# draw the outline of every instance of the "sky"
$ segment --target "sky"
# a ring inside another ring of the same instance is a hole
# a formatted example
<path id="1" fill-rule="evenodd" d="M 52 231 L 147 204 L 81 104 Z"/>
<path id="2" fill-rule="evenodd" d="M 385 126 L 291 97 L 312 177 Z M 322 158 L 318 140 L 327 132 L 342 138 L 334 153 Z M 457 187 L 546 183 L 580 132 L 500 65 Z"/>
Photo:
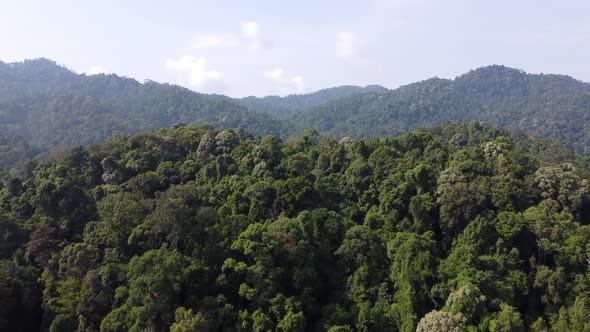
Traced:
<path id="1" fill-rule="evenodd" d="M 233 97 L 296 94 L 341 85 L 361 85 L 378 84 L 392 88 L 433 77 L 453 78 L 475 68 L 493 64 L 500 64 L 534 73 L 560 73 L 590 82 L 590 0 L 493 0 L 363 0 L 233 1 L 217 0 L 213 1 L 55 0 L 49 1 L 3 0 L 0 7 L 0 61 L 11 62 L 42 57 L 51 59 L 77 72 L 86 74 L 113 73 L 143 81 L 147 79 L 181 85 L 199 92 L 225 94 Z"/>

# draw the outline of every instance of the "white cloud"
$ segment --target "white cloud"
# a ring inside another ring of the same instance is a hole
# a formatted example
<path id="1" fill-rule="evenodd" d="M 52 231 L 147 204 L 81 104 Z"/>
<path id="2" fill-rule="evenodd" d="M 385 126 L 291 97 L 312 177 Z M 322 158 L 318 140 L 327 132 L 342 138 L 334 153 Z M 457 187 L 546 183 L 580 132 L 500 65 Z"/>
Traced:
<path id="1" fill-rule="evenodd" d="M 242 22 L 241 25 L 242 37 L 248 41 L 248 47 L 252 49 L 256 49 L 260 48 L 262 44 L 261 39 L 258 23 L 254 21 L 250 21 L 246 22 Z"/>
<path id="2" fill-rule="evenodd" d="M 286 75 L 283 68 L 278 67 L 274 69 L 264 72 L 264 77 L 270 80 L 275 83 L 277 91 L 279 95 L 284 95 L 296 93 L 303 93 L 305 90 L 304 85 L 304 81 L 303 77 L 299 75 L 291 76 Z"/>
<path id="3" fill-rule="evenodd" d="M 209 49 L 226 47 L 224 48 L 246 47 L 252 49 L 260 49 L 272 45 L 272 43 L 264 39 L 260 31 L 258 23 L 254 21 L 240 22 L 240 33 L 236 32 L 230 33 L 222 33 L 200 34 L 195 36 L 190 42 L 188 48 L 191 49 Z"/>
<path id="4" fill-rule="evenodd" d="M 198 49 L 204 49 L 220 47 L 229 47 L 236 46 L 238 43 L 235 37 L 231 35 L 217 34 L 210 34 L 206 35 L 199 35 L 194 38 L 191 43 L 191 48 Z"/>
<path id="5" fill-rule="evenodd" d="M 269 79 L 276 81 L 278 81 L 282 79 L 284 74 L 284 70 L 281 68 L 275 68 L 274 70 L 270 71 L 265 71 L 264 76 Z"/>
<path id="6" fill-rule="evenodd" d="M 304 91 L 304 84 L 303 77 L 299 75 L 295 76 L 290 79 L 291 82 L 294 86 L 297 93 L 303 93 Z"/>
<path id="7" fill-rule="evenodd" d="M 94 75 L 107 73 L 104 67 L 97 65 L 91 65 L 88 70 L 87 70 L 84 72 L 88 75 Z"/>
<path id="8" fill-rule="evenodd" d="M 204 57 L 197 57 L 186 55 L 175 59 L 169 58 L 165 64 L 167 70 L 181 74 L 181 79 L 187 83 L 192 87 L 207 92 L 214 92 L 219 93 L 225 91 L 225 86 L 222 73 L 207 67 L 207 59 Z"/>
<path id="9" fill-rule="evenodd" d="M 336 37 L 337 38 L 336 45 L 336 53 L 338 57 L 345 59 L 349 59 L 353 57 L 356 53 L 358 48 L 358 37 L 356 33 L 352 32 L 339 32 Z"/>

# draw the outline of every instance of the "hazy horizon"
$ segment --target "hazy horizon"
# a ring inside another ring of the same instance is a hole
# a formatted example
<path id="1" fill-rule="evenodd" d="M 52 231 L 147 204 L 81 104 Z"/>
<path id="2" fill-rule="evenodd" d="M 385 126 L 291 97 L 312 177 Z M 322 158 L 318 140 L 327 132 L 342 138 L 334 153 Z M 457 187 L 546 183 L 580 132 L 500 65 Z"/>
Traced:
<path id="1" fill-rule="evenodd" d="M 141 6 L 111 1 L 98 1 L 79 3 L 26 1 L 5 4 L 0 22 L 1 58 L 6 63 L 41 57 L 51 59 L 79 73 L 113 73 L 143 81 L 147 79 L 180 85 L 199 92 L 224 94 L 233 97 L 279 95 L 310 92 L 341 85 L 379 85 L 392 88 L 433 77 L 452 78 L 476 68 L 493 64 L 522 69 L 529 73 L 556 73 L 569 75 L 584 81 L 590 81 L 590 68 L 586 60 L 590 55 L 590 26 L 586 18 L 590 3 L 578 0 L 565 3 L 546 3 L 542 5 L 535 1 L 479 3 L 460 0 L 446 2 L 395 0 L 357 3 L 349 1 L 313 3 L 304 1 L 294 4 L 255 2 L 233 3 L 229 1 L 168 3 L 146 2 Z"/>
<path id="2" fill-rule="evenodd" d="M 226 94 L 217 92 L 208 92 L 193 90 L 192 91 L 200 93 L 223 95 L 232 98 L 238 99 L 252 97 L 260 98 L 271 97 L 285 97 L 290 96 L 312 94 L 320 91 L 338 88 L 348 86 L 364 88 L 371 86 L 378 86 L 390 90 L 394 90 L 401 87 L 424 81 L 429 79 L 436 78 L 448 80 L 453 80 L 462 75 L 467 74 L 471 71 L 493 66 L 499 66 L 511 69 L 524 71 L 525 74 L 538 75 L 554 75 L 565 76 L 584 83 L 590 84 L 586 81 L 565 73 L 539 72 L 536 73 L 525 71 L 520 68 L 509 67 L 502 64 L 490 64 L 485 66 L 470 69 L 453 77 L 446 77 L 432 76 L 413 82 L 409 82 L 393 87 L 375 83 L 371 83 L 363 85 L 355 84 L 346 84 L 322 87 L 314 90 L 284 94 L 251 95 L 237 96 L 230 96 Z M 142 80 L 134 77 L 122 75 L 116 72 L 108 73 L 101 72 L 97 73 L 93 73 L 79 72 L 65 64 L 59 63 L 50 58 L 38 57 L 40 58 L 22 59 L 24 60 L 10 62 L 0 59 L 0 61 L 10 65 L 17 63 L 23 63 L 26 61 L 31 61 L 43 59 L 55 62 L 57 65 L 67 69 L 79 75 L 85 75 L 89 76 L 96 75 L 110 75 L 112 74 L 121 77 L 135 80 L 141 83 L 146 83 L 147 81 L 151 81 L 162 84 L 168 84 L 180 86 L 191 90 L 191 88 L 175 82 L 167 82 L 148 79 Z"/>

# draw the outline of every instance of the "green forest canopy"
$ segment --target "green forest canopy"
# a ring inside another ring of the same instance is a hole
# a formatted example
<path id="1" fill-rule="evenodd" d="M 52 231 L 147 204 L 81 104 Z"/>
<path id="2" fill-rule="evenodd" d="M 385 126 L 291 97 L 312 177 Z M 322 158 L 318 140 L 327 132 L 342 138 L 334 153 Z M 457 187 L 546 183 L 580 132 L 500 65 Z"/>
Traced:
<path id="1" fill-rule="evenodd" d="M 99 143 L 116 133 L 130 134 L 169 127 L 181 123 L 201 125 L 209 124 L 219 129 L 230 128 L 241 128 L 254 135 L 273 135 L 285 140 L 291 137 L 300 137 L 306 128 L 315 128 L 322 134 L 330 134 L 338 138 L 346 136 L 356 139 L 373 139 L 386 136 L 396 136 L 420 128 L 426 128 L 449 121 L 454 122 L 482 121 L 486 123 L 521 131 L 530 136 L 561 141 L 569 148 L 590 157 L 590 131 L 585 127 L 590 121 L 590 84 L 563 75 L 534 75 L 501 66 L 490 66 L 471 71 L 452 80 L 434 78 L 391 90 L 378 86 L 357 87 L 343 86 L 307 94 L 282 97 L 272 96 L 261 98 L 252 97 L 233 99 L 225 96 L 201 94 L 178 86 L 147 81 L 143 83 L 115 75 L 79 75 L 49 60 L 38 59 L 14 63 L 0 63 L 0 168 L 21 168 L 31 158 L 42 159 L 54 148 L 69 148 Z"/>
<path id="2" fill-rule="evenodd" d="M 0 200 L 0 330 L 12 331 L 39 330 L 166 331 L 238 330 L 321 331 L 431 331 L 445 325 L 450 331 L 586 331 L 590 329 L 590 189 L 584 160 L 545 162 L 537 158 L 551 150 L 551 146 L 497 135 L 502 131 L 472 123 L 365 141 L 335 140 L 307 130 L 299 139 L 285 142 L 275 136 L 255 137 L 245 132 L 183 125 L 133 136 L 115 135 L 103 144 L 71 150 L 67 155 L 42 162 L 21 180 L 3 173 Z"/>
<path id="3" fill-rule="evenodd" d="M 282 123 L 265 114 L 249 110 L 226 96 L 201 94 L 178 86 L 148 81 L 142 84 L 133 79 L 111 75 L 79 75 L 46 59 L 40 59 L 10 64 L 0 63 L 0 167 L 12 166 L 53 148 L 62 146 L 71 147 L 102 142 L 115 133 L 131 134 L 163 127 L 167 128 L 179 123 L 208 124 L 223 128 L 242 128 L 263 135 L 271 134 L 278 135 L 286 131 Z"/>
<path id="4" fill-rule="evenodd" d="M 538 75 L 528 74 L 520 70 L 499 66 L 488 66 L 471 71 L 452 80 L 435 78 L 404 86 L 394 90 L 382 91 L 373 91 L 351 95 L 330 101 L 316 107 L 306 109 L 288 120 L 303 128 L 314 128 L 323 133 L 329 133 L 337 136 L 346 135 L 355 138 L 377 138 L 385 136 L 398 135 L 422 127 L 430 127 L 446 121 L 456 122 L 481 121 L 505 128 L 517 129 L 529 135 L 547 139 L 556 139 L 565 142 L 567 146 L 585 155 L 590 155 L 590 132 L 587 127 L 590 122 L 590 84 L 579 81 L 565 75 Z"/>

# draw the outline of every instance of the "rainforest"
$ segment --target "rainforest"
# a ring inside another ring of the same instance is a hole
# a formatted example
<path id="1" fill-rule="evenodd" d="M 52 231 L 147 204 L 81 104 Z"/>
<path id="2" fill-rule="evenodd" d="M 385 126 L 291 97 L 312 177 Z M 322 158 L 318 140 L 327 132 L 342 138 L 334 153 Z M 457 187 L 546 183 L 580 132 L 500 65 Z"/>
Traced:
<path id="1" fill-rule="evenodd" d="M 183 125 L 130 135 L 114 134 L 104 143 L 52 152 L 49 158 L 26 164 L 19 176 L 4 171 L 0 176 L 0 331 L 206 331 L 210 330 L 345 331 L 586 331 L 590 330 L 590 191 L 587 159 L 558 146 L 473 121 L 462 125 L 446 124 L 397 136 L 366 140 L 338 139 L 307 129 L 296 139 L 283 140 L 275 136 L 254 136 L 243 130 Z"/>

